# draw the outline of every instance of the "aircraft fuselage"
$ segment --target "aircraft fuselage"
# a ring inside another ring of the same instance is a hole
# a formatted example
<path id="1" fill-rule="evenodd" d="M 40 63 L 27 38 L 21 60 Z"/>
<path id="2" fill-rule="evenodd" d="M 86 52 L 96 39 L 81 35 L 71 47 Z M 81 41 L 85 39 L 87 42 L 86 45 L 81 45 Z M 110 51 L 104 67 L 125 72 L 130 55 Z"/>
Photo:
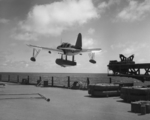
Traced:
<path id="1" fill-rule="evenodd" d="M 79 54 L 80 54 L 81 50 L 79 49 L 74 49 L 76 48 L 71 49 L 67 48 L 56 48 L 62 50 L 64 55 L 73 56 Z"/>
<path id="2" fill-rule="evenodd" d="M 81 52 L 82 48 L 78 46 L 72 45 L 69 43 L 63 43 L 57 47 L 58 50 L 62 50 L 64 55 L 74 56 L 75 55 L 79 54 Z"/>
<path id="3" fill-rule="evenodd" d="M 63 50 L 65 55 L 71 56 L 79 54 L 81 52 L 78 50 L 74 51 L 70 50 Z"/>

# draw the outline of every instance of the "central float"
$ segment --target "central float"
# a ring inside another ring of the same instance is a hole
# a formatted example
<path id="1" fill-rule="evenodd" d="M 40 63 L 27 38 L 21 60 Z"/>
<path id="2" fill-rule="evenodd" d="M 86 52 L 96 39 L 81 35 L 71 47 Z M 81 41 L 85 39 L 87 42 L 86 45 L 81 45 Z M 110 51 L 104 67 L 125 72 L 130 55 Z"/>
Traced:
<path id="1" fill-rule="evenodd" d="M 76 66 L 78 64 L 76 62 L 67 60 L 60 59 L 56 59 L 56 61 L 55 62 L 59 65 L 63 67 L 70 66 Z"/>

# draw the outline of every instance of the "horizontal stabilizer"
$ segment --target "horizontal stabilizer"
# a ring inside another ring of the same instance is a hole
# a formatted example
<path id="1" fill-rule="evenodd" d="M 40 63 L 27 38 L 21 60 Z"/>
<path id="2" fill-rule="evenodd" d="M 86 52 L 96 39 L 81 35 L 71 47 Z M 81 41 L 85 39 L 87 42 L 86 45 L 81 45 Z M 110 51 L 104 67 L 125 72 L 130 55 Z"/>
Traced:
<path id="1" fill-rule="evenodd" d="M 93 52 L 91 51 L 95 52 L 93 51 L 99 51 L 99 52 L 103 49 L 99 48 L 95 48 L 91 49 L 82 49 L 81 53 L 82 52 Z"/>

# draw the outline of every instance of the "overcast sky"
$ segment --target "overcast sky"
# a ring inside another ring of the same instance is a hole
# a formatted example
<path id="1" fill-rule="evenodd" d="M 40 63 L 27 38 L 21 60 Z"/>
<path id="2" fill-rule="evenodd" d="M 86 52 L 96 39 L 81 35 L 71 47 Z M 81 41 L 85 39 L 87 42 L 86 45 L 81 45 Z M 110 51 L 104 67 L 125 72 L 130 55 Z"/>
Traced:
<path id="1" fill-rule="evenodd" d="M 119 54 L 123 54 L 126 56 L 135 55 L 134 59 L 136 63 L 150 63 L 150 55 L 149 51 L 150 47 L 150 0 L 0 0 L 0 72 L 58 72 L 65 73 L 63 72 L 82 73 L 107 73 L 107 66 L 110 60 L 119 60 Z M 83 43 L 83 48 L 93 48 L 97 47 L 102 48 L 101 52 L 96 54 L 97 64 L 90 64 L 89 59 L 88 53 L 84 53 L 82 56 L 80 55 L 75 56 L 75 59 L 78 65 L 74 67 L 63 68 L 55 64 L 55 60 L 61 56 L 56 53 L 49 54 L 47 51 L 41 51 L 37 58 L 37 61 L 34 63 L 29 60 L 32 55 L 32 49 L 25 45 L 27 44 L 31 44 L 54 48 L 58 46 L 61 42 L 61 41 L 70 43 L 75 44 L 77 37 L 78 33 L 82 33 Z"/>

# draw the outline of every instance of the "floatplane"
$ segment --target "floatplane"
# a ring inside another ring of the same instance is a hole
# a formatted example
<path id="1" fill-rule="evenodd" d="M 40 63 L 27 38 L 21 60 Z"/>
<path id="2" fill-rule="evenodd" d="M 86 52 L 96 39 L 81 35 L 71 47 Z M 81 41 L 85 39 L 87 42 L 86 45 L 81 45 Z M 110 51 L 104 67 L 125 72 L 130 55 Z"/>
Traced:
<path id="1" fill-rule="evenodd" d="M 82 53 L 87 52 L 89 52 L 89 56 L 90 58 L 89 62 L 93 63 L 94 65 L 96 62 L 94 58 L 95 58 L 95 52 L 97 51 L 101 51 L 101 48 L 85 49 L 82 48 L 82 37 L 81 33 L 79 33 L 77 39 L 76 44 L 74 45 L 69 44 L 71 43 L 63 43 L 56 48 L 50 48 L 44 47 L 28 44 L 26 45 L 33 48 L 33 56 L 29 59 L 34 62 L 36 61 L 37 54 L 38 55 L 42 49 L 45 50 L 49 51 L 47 52 L 51 54 L 51 51 L 58 52 L 59 55 L 60 53 L 61 57 L 57 59 L 56 58 L 56 62 L 55 60 L 56 64 L 57 64 L 63 67 L 70 66 L 75 66 L 78 64 L 75 61 L 75 60 L 74 56 L 80 54 L 78 55 L 82 55 Z M 67 56 L 72 56 L 72 61 L 67 59 Z M 65 60 L 64 58 L 65 55 Z"/>

